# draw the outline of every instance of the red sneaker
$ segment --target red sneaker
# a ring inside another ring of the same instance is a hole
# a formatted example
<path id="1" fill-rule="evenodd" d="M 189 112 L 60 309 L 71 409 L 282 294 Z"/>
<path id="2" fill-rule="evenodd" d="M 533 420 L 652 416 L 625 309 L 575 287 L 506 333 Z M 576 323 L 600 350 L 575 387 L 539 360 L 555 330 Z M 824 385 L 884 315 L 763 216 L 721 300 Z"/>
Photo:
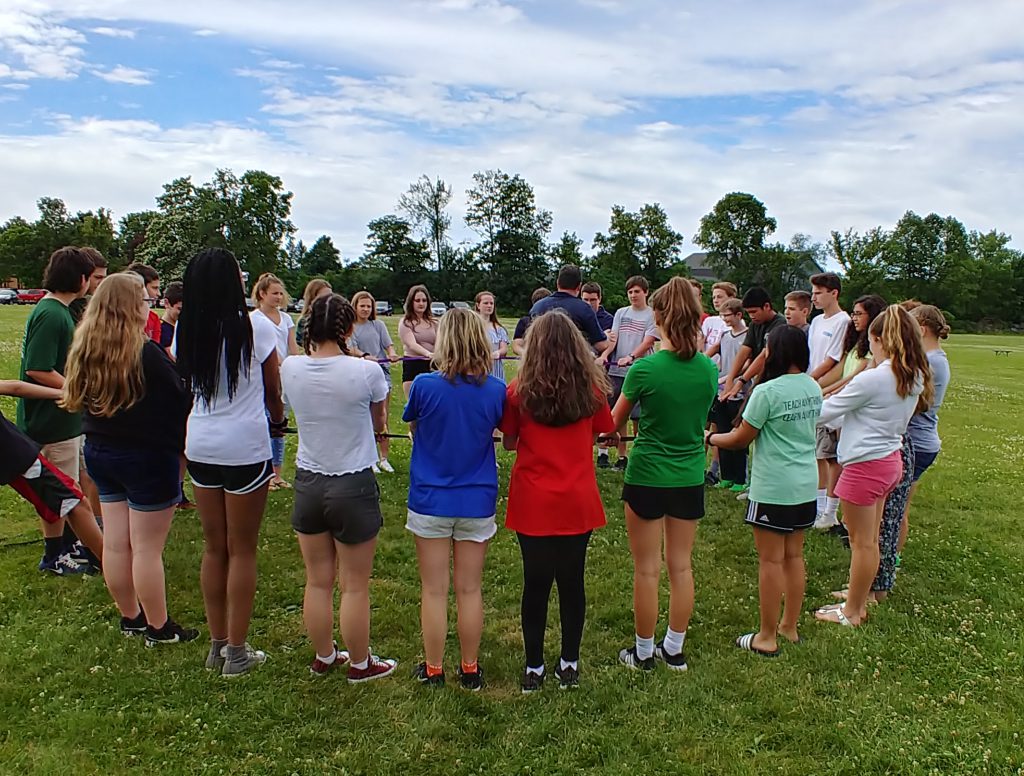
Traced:
<path id="1" fill-rule="evenodd" d="M 316 656 L 309 669 L 311 673 L 316 676 L 323 676 L 330 672 L 336 666 L 340 667 L 348 664 L 349 660 L 349 654 L 347 650 L 338 650 L 336 641 L 334 645 L 336 656 L 334 661 L 330 663 L 326 663 Z"/>
<path id="2" fill-rule="evenodd" d="M 397 664 L 397 660 L 391 659 L 383 659 L 376 656 L 370 655 L 366 667 L 361 669 L 356 668 L 353 664 L 349 664 L 347 679 L 349 683 L 360 683 L 386 677 L 395 671 Z"/>

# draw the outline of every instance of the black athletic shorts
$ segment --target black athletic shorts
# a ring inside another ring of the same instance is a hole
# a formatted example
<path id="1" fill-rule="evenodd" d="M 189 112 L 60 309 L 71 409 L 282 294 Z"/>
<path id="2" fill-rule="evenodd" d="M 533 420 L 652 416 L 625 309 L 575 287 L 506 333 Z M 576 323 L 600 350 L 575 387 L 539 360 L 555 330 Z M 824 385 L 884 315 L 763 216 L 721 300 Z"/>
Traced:
<path id="1" fill-rule="evenodd" d="M 402 382 L 411 382 L 419 375 L 431 372 L 431 359 L 418 359 L 416 360 L 407 360 L 402 362 Z"/>
<path id="2" fill-rule="evenodd" d="M 83 500 L 84 496 L 75 482 L 46 459 L 40 455 L 34 464 L 23 474 L 13 479 L 10 483 L 11 487 L 30 503 L 41 519 L 49 523 L 55 523 L 65 516 Z"/>
<path id="3" fill-rule="evenodd" d="M 702 518 L 705 514 L 704 485 L 685 487 L 657 487 L 627 484 L 623 486 L 621 499 L 642 519 L 651 520 L 667 517 L 685 520 L 694 520 Z"/>
<path id="4" fill-rule="evenodd" d="M 745 521 L 755 527 L 782 533 L 792 533 L 798 530 L 804 530 L 813 526 L 816 516 L 816 501 L 795 505 L 782 505 L 764 504 L 749 500 Z"/>
<path id="5" fill-rule="evenodd" d="M 188 462 L 187 467 L 194 487 L 212 489 L 222 489 L 227 493 L 234 495 L 246 495 L 254 492 L 269 482 L 274 476 L 273 464 L 269 459 L 261 463 L 234 466 L 193 462 Z"/>

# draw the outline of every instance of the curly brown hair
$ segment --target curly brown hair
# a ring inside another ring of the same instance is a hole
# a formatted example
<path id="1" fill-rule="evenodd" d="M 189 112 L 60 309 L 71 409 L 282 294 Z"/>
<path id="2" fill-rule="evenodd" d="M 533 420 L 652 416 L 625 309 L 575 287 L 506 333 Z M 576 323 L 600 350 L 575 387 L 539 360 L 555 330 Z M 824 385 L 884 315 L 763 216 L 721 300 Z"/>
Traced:
<path id="1" fill-rule="evenodd" d="M 606 373 L 597 365 L 591 348 L 571 319 L 562 310 L 556 309 L 535 318 L 527 332 L 525 352 L 518 375 L 516 393 L 524 410 L 539 424 L 557 427 L 565 426 L 595 414 L 606 401 L 611 389 Z"/>

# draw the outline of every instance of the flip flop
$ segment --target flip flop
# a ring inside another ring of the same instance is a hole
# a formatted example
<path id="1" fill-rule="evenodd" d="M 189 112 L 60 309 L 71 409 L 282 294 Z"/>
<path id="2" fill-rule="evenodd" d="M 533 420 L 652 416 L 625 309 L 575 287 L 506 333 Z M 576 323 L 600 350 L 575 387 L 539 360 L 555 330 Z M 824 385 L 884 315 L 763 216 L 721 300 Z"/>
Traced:
<path id="1" fill-rule="evenodd" d="M 768 651 L 754 647 L 753 641 L 756 636 L 756 633 L 749 633 L 738 637 L 734 643 L 737 648 L 751 652 L 760 656 L 772 658 L 780 656 L 780 651 L 777 647 L 774 651 Z"/>

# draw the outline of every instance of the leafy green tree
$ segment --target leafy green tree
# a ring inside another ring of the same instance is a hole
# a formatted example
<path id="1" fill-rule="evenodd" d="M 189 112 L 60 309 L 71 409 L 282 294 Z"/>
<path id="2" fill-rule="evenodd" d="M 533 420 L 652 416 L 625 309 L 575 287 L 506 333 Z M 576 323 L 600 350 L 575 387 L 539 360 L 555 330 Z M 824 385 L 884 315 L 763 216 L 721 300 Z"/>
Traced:
<path id="1" fill-rule="evenodd" d="M 366 287 L 377 297 L 383 299 L 404 297 L 407 288 L 424 279 L 426 265 L 431 258 L 427 241 L 415 239 L 411 224 L 398 216 L 389 214 L 373 220 L 368 225 L 369 232 L 365 244 L 366 250 L 353 269 L 365 271 L 360 287 Z"/>
<path id="2" fill-rule="evenodd" d="M 323 275 L 336 270 L 341 266 L 341 254 L 329 236 L 323 235 L 317 239 L 313 245 L 299 260 L 299 265 L 303 273 L 311 277 Z"/>
<path id="3" fill-rule="evenodd" d="M 734 192 L 726 195 L 717 202 L 711 212 L 702 217 L 694 242 L 708 252 L 708 263 L 723 279 L 727 279 L 742 287 L 753 285 L 761 258 L 759 254 L 765 247 L 767 238 L 775 232 L 777 221 L 768 215 L 764 204 L 750 193 Z"/>
<path id="4" fill-rule="evenodd" d="M 5 281 L 10 278 L 15 279 L 21 287 L 38 287 L 41 283 L 46 261 L 40 239 L 33 224 L 20 217 L 13 217 L 0 228 L 0 277 Z"/>
<path id="5" fill-rule="evenodd" d="M 551 246 L 549 254 L 550 265 L 555 268 L 568 265 L 573 265 L 584 268 L 588 262 L 582 251 L 583 242 L 576 233 L 565 231 L 559 240 Z"/>

